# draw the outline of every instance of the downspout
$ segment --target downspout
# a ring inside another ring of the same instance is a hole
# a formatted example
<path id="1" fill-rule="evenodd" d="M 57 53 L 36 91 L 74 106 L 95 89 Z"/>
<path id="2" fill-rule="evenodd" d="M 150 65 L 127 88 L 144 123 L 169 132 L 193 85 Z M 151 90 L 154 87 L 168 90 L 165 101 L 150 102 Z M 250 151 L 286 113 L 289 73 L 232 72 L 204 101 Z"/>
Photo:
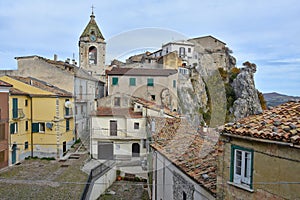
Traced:
<path id="1" fill-rule="evenodd" d="M 31 118 L 30 116 L 31 126 L 31 157 L 33 157 L 33 131 L 32 127 L 33 121 L 33 101 L 32 103 L 33 100 L 31 95 L 29 95 L 31 104 L 30 108 L 30 112 Z"/>

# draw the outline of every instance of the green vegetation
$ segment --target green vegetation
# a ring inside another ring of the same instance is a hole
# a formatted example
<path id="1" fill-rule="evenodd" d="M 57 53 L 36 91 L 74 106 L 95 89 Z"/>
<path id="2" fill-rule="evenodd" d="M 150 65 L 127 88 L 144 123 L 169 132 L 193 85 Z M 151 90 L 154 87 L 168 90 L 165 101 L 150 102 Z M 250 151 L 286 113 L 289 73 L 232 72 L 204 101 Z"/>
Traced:
<path id="1" fill-rule="evenodd" d="M 260 91 L 257 90 L 258 97 L 263 110 L 266 110 L 267 108 L 267 104 L 263 95 Z"/>

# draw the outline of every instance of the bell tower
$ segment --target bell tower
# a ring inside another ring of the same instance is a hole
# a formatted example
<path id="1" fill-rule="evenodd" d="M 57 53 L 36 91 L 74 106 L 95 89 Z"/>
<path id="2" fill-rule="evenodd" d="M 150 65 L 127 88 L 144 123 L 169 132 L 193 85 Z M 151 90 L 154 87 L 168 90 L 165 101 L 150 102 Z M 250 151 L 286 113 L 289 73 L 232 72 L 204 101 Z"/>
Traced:
<path id="1" fill-rule="evenodd" d="M 81 68 L 85 69 L 93 76 L 98 79 L 105 74 L 105 51 L 106 43 L 104 38 L 96 22 L 93 10 L 92 9 L 92 13 L 90 16 L 90 20 L 80 37 L 79 42 L 79 63 Z"/>

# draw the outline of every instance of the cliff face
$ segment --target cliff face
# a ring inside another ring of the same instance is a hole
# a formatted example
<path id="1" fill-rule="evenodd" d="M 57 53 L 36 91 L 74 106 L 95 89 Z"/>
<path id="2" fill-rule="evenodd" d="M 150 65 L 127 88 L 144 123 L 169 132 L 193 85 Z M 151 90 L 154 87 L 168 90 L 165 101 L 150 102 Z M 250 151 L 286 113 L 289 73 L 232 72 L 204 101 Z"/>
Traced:
<path id="1" fill-rule="evenodd" d="M 213 56 L 210 56 L 208 52 L 200 52 L 199 55 L 198 62 L 193 64 L 193 67 L 189 67 L 190 74 L 185 76 L 179 75 L 180 78 L 177 90 L 179 102 L 179 112 L 184 115 L 195 125 L 204 125 L 206 124 L 212 127 L 216 127 L 230 121 L 234 121 L 244 117 L 262 112 L 262 110 L 255 86 L 254 79 L 254 74 L 256 70 L 256 66 L 253 64 L 241 69 L 236 68 L 235 65 L 236 59 L 230 55 L 228 48 L 222 50 L 218 50 L 218 57 L 223 59 L 216 59 L 216 55 L 214 55 L 214 51 L 210 51 Z"/>
<path id="2" fill-rule="evenodd" d="M 262 109 L 255 86 L 254 79 L 254 74 L 256 71 L 256 67 L 246 67 L 241 69 L 241 71 L 233 81 L 232 86 L 234 90 L 236 96 L 236 100 L 234 102 L 233 107 L 233 111 L 234 119 L 237 120 L 245 117 L 250 115 L 262 113 Z"/>

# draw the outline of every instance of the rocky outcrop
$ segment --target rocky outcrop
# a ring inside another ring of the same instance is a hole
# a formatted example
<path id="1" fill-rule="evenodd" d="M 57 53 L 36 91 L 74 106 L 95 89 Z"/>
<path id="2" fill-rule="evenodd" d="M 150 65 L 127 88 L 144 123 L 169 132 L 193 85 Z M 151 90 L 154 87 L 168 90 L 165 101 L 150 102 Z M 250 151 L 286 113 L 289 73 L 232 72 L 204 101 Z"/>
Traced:
<path id="1" fill-rule="evenodd" d="M 250 115 L 262 113 L 262 109 L 255 86 L 254 79 L 254 74 L 256 71 L 256 66 L 254 65 L 252 66 L 247 66 L 241 69 L 241 71 L 233 81 L 232 86 L 234 90 L 236 97 L 236 99 L 233 104 L 233 111 L 234 119 L 237 120 L 245 117 Z"/>

